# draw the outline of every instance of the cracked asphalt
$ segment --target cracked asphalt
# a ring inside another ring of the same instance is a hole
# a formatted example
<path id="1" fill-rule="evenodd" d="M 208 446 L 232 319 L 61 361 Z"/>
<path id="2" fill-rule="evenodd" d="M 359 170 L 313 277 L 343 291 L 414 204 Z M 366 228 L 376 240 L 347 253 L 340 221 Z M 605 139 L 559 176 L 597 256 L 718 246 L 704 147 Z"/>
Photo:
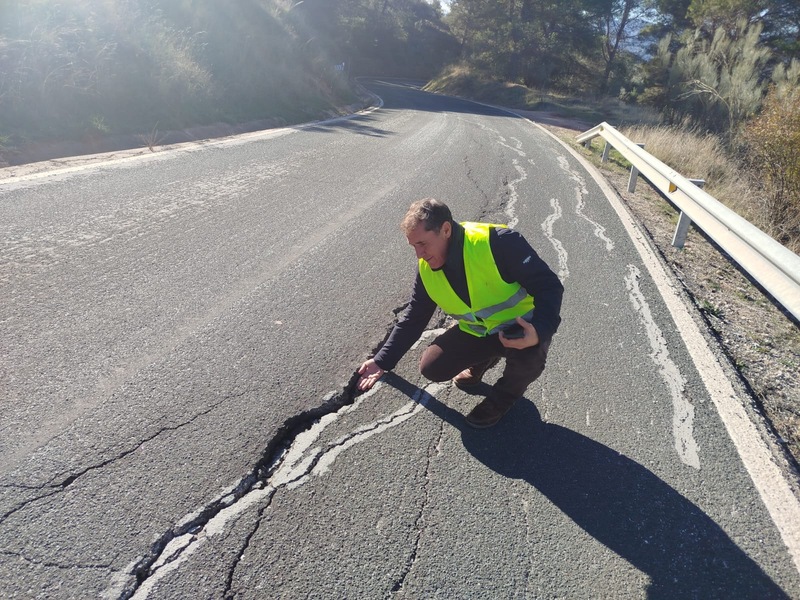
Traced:
<path id="1" fill-rule="evenodd" d="M 421 92 L 400 81 L 365 83 L 385 103 L 381 109 L 342 119 L 0 181 L 0 598 L 800 598 L 796 560 L 729 436 L 697 366 L 627 231 L 595 182 L 563 147 L 531 124 L 492 108 Z M 521 230 L 565 282 L 564 318 L 545 373 L 495 429 L 476 431 L 464 426 L 463 417 L 480 398 L 445 384 L 430 384 L 415 368 L 425 344 L 448 323 L 439 317 L 420 344 L 368 394 L 352 395 L 353 372 L 385 337 L 408 299 L 415 261 L 397 226 L 410 201 L 426 195 L 444 199 L 459 219 L 505 222 Z"/>

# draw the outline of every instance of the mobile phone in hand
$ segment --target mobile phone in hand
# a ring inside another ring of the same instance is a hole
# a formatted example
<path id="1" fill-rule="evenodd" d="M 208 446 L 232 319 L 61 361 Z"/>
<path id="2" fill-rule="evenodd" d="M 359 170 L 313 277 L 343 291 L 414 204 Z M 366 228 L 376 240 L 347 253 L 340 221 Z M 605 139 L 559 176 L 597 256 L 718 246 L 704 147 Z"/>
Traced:
<path id="1" fill-rule="evenodd" d="M 510 339 L 518 339 L 523 338 L 525 334 L 525 330 L 521 326 L 517 325 L 513 325 L 508 328 L 502 331 L 505 338 Z"/>

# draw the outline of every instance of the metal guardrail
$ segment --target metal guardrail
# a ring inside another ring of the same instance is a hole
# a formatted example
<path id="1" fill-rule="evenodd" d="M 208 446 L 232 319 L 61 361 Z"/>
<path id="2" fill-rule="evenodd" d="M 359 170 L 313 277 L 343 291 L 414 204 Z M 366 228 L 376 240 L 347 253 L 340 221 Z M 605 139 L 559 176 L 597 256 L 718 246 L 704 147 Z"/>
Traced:
<path id="1" fill-rule="evenodd" d="M 785 308 L 800 321 L 800 257 L 718 201 L 695 184 L 629 140 L 610 125 L 605 122 L 577 136 L 578 143 L 589 145 L 594 137 L 601 137 L 632 164 L 629 190 L 633 191 L 638 174 L 642 175 L 681 211 L 681 215 L 673 244 L 681 248 L 690 221 L 694 223 Z M 607 157 L 607 147 L 604 151 Z"/>

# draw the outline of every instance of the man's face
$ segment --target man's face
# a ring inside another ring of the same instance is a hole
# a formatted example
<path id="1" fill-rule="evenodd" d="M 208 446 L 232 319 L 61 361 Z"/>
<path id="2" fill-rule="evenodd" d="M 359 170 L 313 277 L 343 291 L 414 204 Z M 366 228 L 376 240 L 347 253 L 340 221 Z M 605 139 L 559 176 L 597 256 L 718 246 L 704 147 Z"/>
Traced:
<path id="1" fill-rule="evenodd" d="M 417 258 L 425 260 L 432 270 L 436 270 L 444 266 L 446 260 L 449 242 L 452 232 L 452 227 L 450 222 L 445 222 L 438 232 L 432 231 L 426 231 L 423 223 L 419 223 L 414 229 L 407 233 L 408 243 L 414 248 Z"/>

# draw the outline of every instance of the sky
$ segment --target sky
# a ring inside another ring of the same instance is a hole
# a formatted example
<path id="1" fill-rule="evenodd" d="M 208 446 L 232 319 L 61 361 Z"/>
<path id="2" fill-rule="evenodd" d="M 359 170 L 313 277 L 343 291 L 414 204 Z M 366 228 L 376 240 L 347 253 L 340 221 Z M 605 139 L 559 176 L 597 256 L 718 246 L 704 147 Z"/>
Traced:
<path id="1" fill-rule="evenodd" d="M 440 3 L 443 10 L 444 14 L 448 13 L 450 9 L 450 4 L 451 0 L 440 0 Z M 426 0 L 431 4 L 435 3 L 435 0 Z"/>

